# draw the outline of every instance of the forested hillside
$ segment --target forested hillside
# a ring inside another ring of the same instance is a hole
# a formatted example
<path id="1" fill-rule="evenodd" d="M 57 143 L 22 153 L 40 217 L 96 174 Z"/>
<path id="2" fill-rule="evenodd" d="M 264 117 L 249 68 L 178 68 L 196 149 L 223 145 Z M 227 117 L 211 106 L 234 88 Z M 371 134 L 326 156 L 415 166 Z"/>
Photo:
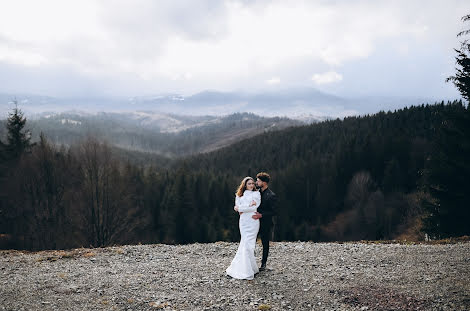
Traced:
<path id="1" fill-rule="evenodd" d="M 274 240 L 307 240 L 320 241 L 374 239 L 390 239 L 402 236 L 422 239 L 425 233 L 434 238 L 469 234 L 469 197 L 468 190 L 470 173 L 468 159 L 470 155 L 470 116 L 469 107 L 458 102 L 412 107 L 392 112 L 380 112 L 374 115 L 336 120 L 261 134 L 213 152 L 175 160 L 167 170 L 157 165 L 144 167 L 116 157 L 111 145 L 92 138 L 62 149 L 51 144 L 45 135 L 34 147 L 24 139 L 23 152 L 13 152 L 11 143 L 2 145 L 1 187 L 0 194 L 4 244 L 14 247 L 31 249 L 52 248 L 66 248 L 84 245 L 96 246 L 126 243 L 181 243 L 238 240 L 238 214 L 233 211 L 235 188 L 244 176 L 267 170 L 272 176 L 271 188 L 279 197 Z"/>
<path id="2" fill-rule="evenodd" d="M 27 128 L 32 131 L 32 141 L 38 141 L 41 131 L 52 144 L 69 146 L 76 144 L 90 135 L 102 141 L 106 140 L 112 145 L 126 153 L 131 162 L 141 163 L 138 153 L 136 158 L 132 157 L 130 153 L 125 150 L 158 155 L 168 158 L 174 158 L 197 153 L 209 152 L 261 133 L 273 131 L 303 124 L 299 121 L 279 117 L 265 118 L 249 113 L 238 113 L 222 117 L 212 116 L 184 116 L 152 112 L 116 113 L 103 112 L 95 114 L 68 112 L 70 113 L 44 114 L 38 118 L 28 120 Z M 6 135 L 5 121 L 0 121 L 0 139 Z"/>
<path id="3" fill-rule="evenodd" d="M 406 230 L 423 227 L 423 231 L 435 237 L 469 234 L 470 201 L 465 189 L 469 187 L 470 123 L 469 109 L 460 102 L 456 102 L 406 108 L 393 112 L 380 112 L 371 116 L 345 118 L 258 136 L 213 153 L 188 159 L 185 165 L 193 170 L 221 175 L 236 176 L 255 175 L 257 171 L 265 170 L 271 173 L 273 180 L 271 187 L 279 196 L 279 214 L 276 235 L 279 240 L 295 240 L 299 239 L 324 240 L 389 239 L 404 233 L 417 234 Z M 446 205 L 438 205 L 446 199 Z"/>

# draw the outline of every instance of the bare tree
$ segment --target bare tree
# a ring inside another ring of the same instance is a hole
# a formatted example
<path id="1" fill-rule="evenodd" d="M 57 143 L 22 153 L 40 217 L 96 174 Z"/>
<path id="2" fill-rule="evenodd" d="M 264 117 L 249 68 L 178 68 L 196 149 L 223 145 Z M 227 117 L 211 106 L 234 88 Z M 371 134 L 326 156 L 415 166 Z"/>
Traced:
<path id="1" fill-rule="evenodd" d="M 112 242 L 114 234 L 119 223 L 119 216 L 116 208 L 119 201 L 119 189 L 113 188 L 113 185 L 118 181 L 112 178 L 113 173 L 119 178 L 116 165 L 113 161 L 110 148 L 107 143 L 101 142 L 91 137 L 89 137 L 79 145 L 79 157 L 81 164 L 81 169 L 83 176 L 83 190 L 86 213 L 86 218 L 90 243 L 94 246 L 101 246 L 108 245 Z"/>
<path id="2" fill-rule="evenodd" d="M 383 196 L 373 179 L 370 173 L 366 171 L 360 171 L 354 175 L 349 184 L 346 202 L 356 213 L 354 214 L 356 219 L 352 221 L 352 227 L 355 232 L 353 234 L 359 238 L 376 239 L 377 223 L 377 213 L 383 202 Z"/>

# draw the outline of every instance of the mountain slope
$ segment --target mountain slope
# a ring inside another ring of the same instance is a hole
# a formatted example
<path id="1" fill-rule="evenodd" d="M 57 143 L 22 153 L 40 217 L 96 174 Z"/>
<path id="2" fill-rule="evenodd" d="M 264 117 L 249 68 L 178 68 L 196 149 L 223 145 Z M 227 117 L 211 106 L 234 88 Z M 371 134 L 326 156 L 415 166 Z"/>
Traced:
<path id="1" fill-rule="evenodd" d="M 89 135 L 106 141 L 119 148 L 131 151 L 147 152 L 171 158 L 198 153 L 212 151 L 258 134 L 283 129 L 287 127 L 300 125 L 303 123 L 285 118 L 265 118 L 246 113 L 229 115 L 224 117 L 210 116 L 182 116 L 147 111 L 145 112 L 121 113 L 99 113 L 95 114 L 71 112 L 67 113 L 43 114 L 36 118 L 28 120 L 28 126 L 32 131 L 34 140 L 38 140 L 41 132 L 53 143 L 59 145 L 71 145 L 80 141 Z M 5 127 L 1 125 L 0 135 L 5 136 Z"/>
<path id="2" fill-rule="evenodd" d="M 459 102 L 453 103 L 412 107 L 388 113 L 382 112 L 371 116 L 346 118 L 259 135 L 208 154 L 191 157 L 181 164 L 184 170 L 209 172 L 218 176 L 221 172 L 229 177 L 219 177 L 220 182 L 226 180 L 230 184 L 244 176 L 255 176 L 258 171 L 267 171 L 274 177 L 270 187 L 279 195 L 278 239 L 294 240 L 303 237 L 310 240 L 349 240 L 393 238 L 412 227 L 416 239 L 421 234 L 422 198 L 427 195 L 424 191 L 430 172 L 435 171 L 435 183 L 462 182 L 451 188 L 460 192 L 468 181 L 458 176 L 449 176 L 450 172 L 446 165 L 463 165 L 462 175 L 469 167 L 459 160 L 467 156 L 459 153 L 468 152 L 468 137 L 456 141 L 451 134 L 458 116 L 469 119 L 468 109 Z M 450 216 L 444 220 L 458 232 L 465 232 L 465 222 L 470 220 L 469 212 L 456 196 L 463 195 L 459 192 L 451 195 L 454 199 L 447 208 L 456 212 Z M 445 149 L 439 149 L 438 141 L 448 142 Z"/>

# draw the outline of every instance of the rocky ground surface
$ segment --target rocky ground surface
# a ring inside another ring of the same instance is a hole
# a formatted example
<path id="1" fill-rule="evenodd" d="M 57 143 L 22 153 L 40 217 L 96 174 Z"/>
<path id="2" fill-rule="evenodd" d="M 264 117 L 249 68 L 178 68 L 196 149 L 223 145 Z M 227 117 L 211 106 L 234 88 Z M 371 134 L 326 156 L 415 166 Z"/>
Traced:
<path id="1" fill-rule="evenodd" d="M 255 310 L 470 310 L 470 242 L 441 245 L 415 245 L 360 243 L 343 243 L 279 242 L 272 243 L 268 265 L 269 270 L 260 273 L 252 281 L 231 279 L 225 276 L 225 271 L 236 251 L 238 243 L 217 242 L 209 244 L 171 245 L 141 245 L 59 251 L 24 252 L 18 251 L 0 251 L 0 310 Z M 261 246 L 257 245 L 256 256 L 259 261 Z"/>

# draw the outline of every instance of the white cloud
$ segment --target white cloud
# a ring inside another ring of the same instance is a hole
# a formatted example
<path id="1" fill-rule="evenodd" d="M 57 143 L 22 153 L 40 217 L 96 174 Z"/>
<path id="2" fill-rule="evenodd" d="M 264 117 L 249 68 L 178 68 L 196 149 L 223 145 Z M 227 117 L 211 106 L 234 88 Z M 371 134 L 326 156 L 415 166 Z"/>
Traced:
<path id="1" fill-rule="evenodd" d="M 309 72 L 321 72 L 329 68 L 343 72 L 341 68 L 354 62 L 366 60 L 375 54 L 380 43 L 387 42 L 393 50 L 406 55 L 413 53 L 412 44 L 429 45 L 436 42 L 445 43 L 451 53 L 454 36 L 461 27 L 460 16 L 470 10 L 470 3 L 458 0 L 443 2 L 438 0 L 424 1 L 399 0 L 395 1 L 310 1 L 304 0 L 288 1 L 184 1 L 120 0 L 108 1 L 14 0 L 0 3 L 0 65 L 27 66 L 46 71 L 62 71 L 60 82 L 50 77 L 51 89 L 60 84 L 62 90 L 68 86 L 63 77 L 72 72 L 94 83 L 98 81 L 119 92 L 131 92 L 147 88 L 151 91 L 159 91 L 248 88 L 280 83 L 276 75 L 283 76 L 283 84 L 304 81 Z M 341 74 L 324 73 L 313 79 L 318 85 L 341 80 Z M 266 77 L 274 77 L 266 81 Z M 70 82 L 71 89 L 75 86 Z"/>
<path id="2" fill-rule="evenodd" d="M 27 51 L 23 50 L 19 50 L 9 47 L 5 45 L 0 45 L 0 62 L 3 62 L 17 65 L 28 66 L 36 67 L 46 62 L 46 59 L 42 55 Z"/>
<path id="3" fill-rule="evenodd" d="M 328 72 L 327 72 L 319 74 L 314 74 L 312 77 L 312 79 L 315 83 L 320 84 L 327 84 L 342 81 L 343 77 L 342 75 L 334 71 L 330 71 Z"/>
<path id="4" fill-rule="evenodd" d="M 270 85 L 273 85 L 280 84 L 281 81 L 279 77 L 274 77 L 268 80 L 266 80 L 266 83 Z"/>

